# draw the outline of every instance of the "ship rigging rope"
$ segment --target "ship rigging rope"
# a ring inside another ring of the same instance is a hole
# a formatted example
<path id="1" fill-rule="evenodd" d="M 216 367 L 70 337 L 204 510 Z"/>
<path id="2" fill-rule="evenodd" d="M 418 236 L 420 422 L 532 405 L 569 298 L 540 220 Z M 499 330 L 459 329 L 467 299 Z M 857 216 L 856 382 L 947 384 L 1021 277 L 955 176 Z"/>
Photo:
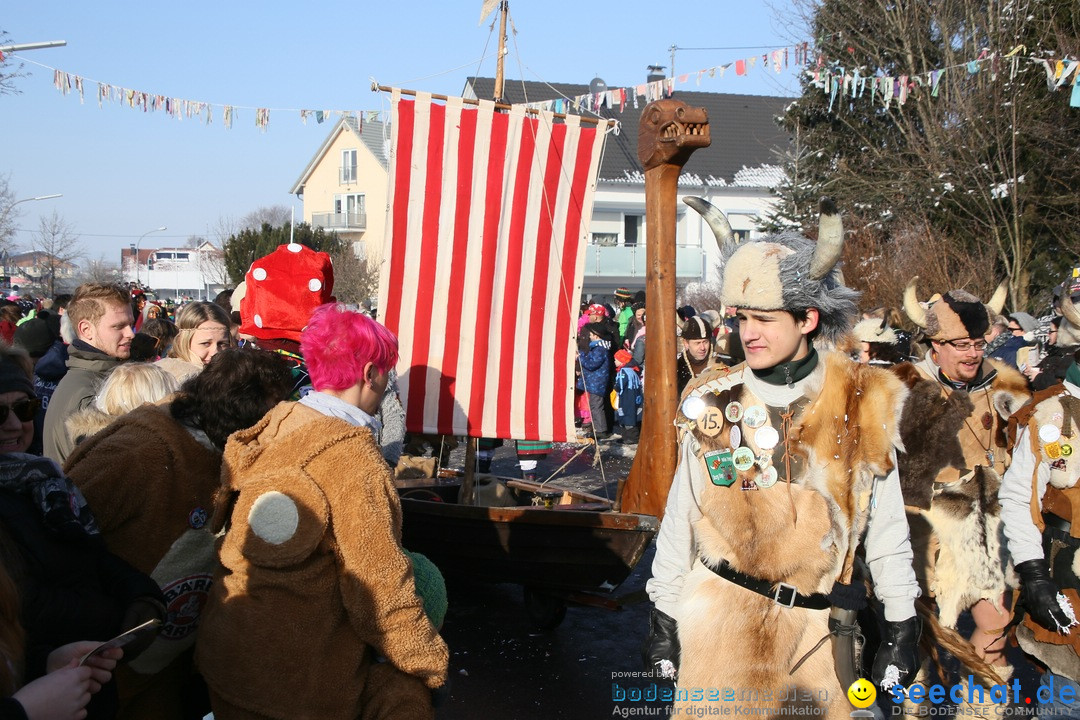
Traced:
<path id="1" fill-rule="evenodd" d="M 524 79 L 524 68 L 516 41 L 517 30 L 512 18 L 507 10 L 510 27 L 510 35 L 514 45 L 514 55 L 519 68 L 519 76 L 521 77 L 522 91 L 525 104 L 529 103 L 528 92 Z M 596 435 L 596 423 L 590 423 L 592 430 L 595 450 L 594 465 L 599 467 L 601 478 L 606 496 L 608 484 L 600 446 L 599 439 Z M 568 316 L 572 318 L 576 317 L 574 310 L 576 306 L 576 300 L 572 305 L 568 289 L 565 284 L 565 279 L 560 275 L 560 297 Z M 539 113 L 539 118 L 551 133 L 553 117 L 547 113 Z M 549 223 L 554 227 L 553 208 L 553 203 L 543 203 Z M 560 173 L 564 183 L 572 186 L 572 181 L 567 172 L 564 163 L 560 165 Z M 533 159 L 534 165 L 538 170 L 541 160 L 536 152 L 536 143 L 533 143 L 534 152 Z M 563 260 L 561 250 L 557 245 L 552 245 L 553 249 L 559 256 L 560 265 Z M 606 143 L 601 152 L 597 167 L 602 167 L 604 153 L 606 149 Z M 580 370 L 580 355 L 575 352 L 578 366 Z M 610 131 L 610 126 L 604 132 Z"/>

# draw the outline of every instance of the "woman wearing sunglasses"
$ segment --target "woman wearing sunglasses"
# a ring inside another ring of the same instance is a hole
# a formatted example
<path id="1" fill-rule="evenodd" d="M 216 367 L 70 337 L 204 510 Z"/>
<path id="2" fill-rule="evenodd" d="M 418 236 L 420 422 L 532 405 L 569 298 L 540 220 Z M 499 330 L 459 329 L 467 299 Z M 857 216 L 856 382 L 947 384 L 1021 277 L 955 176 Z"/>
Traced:
<path id="1" fill-rule="evenodd" d="M 15 685 L 28 683 L 68 664 L 69 656 L 58 667 L 57 656 L 50 653 L 78 640 L 104 641 L 147 620 L 164 618 L 163 597 L 155 582 L 106 550 L 96 522 L 82 494 L 51 459 L 25 454 L 32 440 L 38 404 L 32 387 L 30 359 L 24 351 L 0 344 L 0 563 L 14 581 L 25 640 L 17 657 L 0 656 L 9 668 L 18 668 Z M 116 705 L 115 687 L 109 682 L 90 700 L 88 717 L 113 717 Z M 126 660 L 137 655 L 137 649 L 129 645 L 125 650 Z"/>

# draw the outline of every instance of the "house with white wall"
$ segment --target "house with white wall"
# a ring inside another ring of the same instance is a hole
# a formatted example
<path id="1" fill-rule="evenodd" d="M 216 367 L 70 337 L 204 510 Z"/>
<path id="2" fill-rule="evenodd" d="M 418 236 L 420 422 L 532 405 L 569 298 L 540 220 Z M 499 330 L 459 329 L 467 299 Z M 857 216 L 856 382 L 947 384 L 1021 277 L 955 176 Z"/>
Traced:
<path id="1" fill-rule="evenodd" d="M 671 97 L 708 111 L 712 145 L 694 152 L 680 177 L 677 227 L 676 274 L 679 285 L 718 281 L 719 254 L 711 232 L 699 215 L 680 201 L 690 195 L 701 196 L 726 213 L 736 234 L 744 238 L 756 237 L 755 221 L 770 213 L 775 201 L 769 190 L 784 178 L 777 156 L 790 142 L 775 122 L 789 98 L 679 91 Z M 303 198 L 305 222 L 333 231 L 353 242 L 358 254 L 376 262 L 381 256 L 389 182 L 389 129 L 385 123 L 346 117 L 338 121 L 291 188 L 292 193 Z M 637 158 L 638 121 L 646 103 L 639 101 L 639 108 L 605 109 L 601 115 L 619 121 L 618 130 L 607 137 L 594 203 L 584 278 L 585 294 L 609 295 L 620 285 L 635 290 L 644 289 L 646 270 L 645 182 L 643 169 Z M 589 85 L 507 81 L 503 99 L 511 103 L 575 97 L 588 92 Z M 467 80 L 462 97 L 472 99 L 493 97 L 494 78 L 473 77 Z"/>

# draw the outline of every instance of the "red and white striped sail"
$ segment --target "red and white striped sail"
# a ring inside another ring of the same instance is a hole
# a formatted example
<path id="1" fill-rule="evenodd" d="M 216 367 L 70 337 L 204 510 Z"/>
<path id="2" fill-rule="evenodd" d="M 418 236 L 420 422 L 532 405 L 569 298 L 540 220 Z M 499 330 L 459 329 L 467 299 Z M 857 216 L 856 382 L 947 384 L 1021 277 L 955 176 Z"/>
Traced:
<path id="1" fill-rule="evenodd" d="M 582 287 L 587 234 L 604 138 L 604 127 L 583 126 L 575 115 L 556 125 L 551 115 L 527 115 L 521 107 L 497 113 L 491 101 L 468 107 L 457 97 L 440 104 L 420 92 L 413 101 L 392 93 L 392 140 L 389 207 L 380 279 L 379 318 L 400 341 L 399 382 L 409 432 L 559 441 L 572 435 L 576 311 Z"/>

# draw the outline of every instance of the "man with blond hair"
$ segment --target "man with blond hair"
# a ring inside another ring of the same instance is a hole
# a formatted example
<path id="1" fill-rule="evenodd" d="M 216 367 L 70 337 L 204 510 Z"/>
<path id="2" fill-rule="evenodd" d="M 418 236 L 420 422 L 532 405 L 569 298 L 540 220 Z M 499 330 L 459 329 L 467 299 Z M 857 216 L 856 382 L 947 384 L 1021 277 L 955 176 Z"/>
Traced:
<path id="1" fill-rule="evenodd" d="M 89 406 L 105 378 L 113 368 L 128 359 L 133 333 L 133 317 L 127 292 L 117 286 L 94 283 L 79 285 L 66 311 L 76 338 L 68 348 L 68 371 L 55 390 L 45 415 L 43 446 L 44 454 L 62 465 L 75 447 L 66 430 L 65 421 L 70 415 Z"/>

